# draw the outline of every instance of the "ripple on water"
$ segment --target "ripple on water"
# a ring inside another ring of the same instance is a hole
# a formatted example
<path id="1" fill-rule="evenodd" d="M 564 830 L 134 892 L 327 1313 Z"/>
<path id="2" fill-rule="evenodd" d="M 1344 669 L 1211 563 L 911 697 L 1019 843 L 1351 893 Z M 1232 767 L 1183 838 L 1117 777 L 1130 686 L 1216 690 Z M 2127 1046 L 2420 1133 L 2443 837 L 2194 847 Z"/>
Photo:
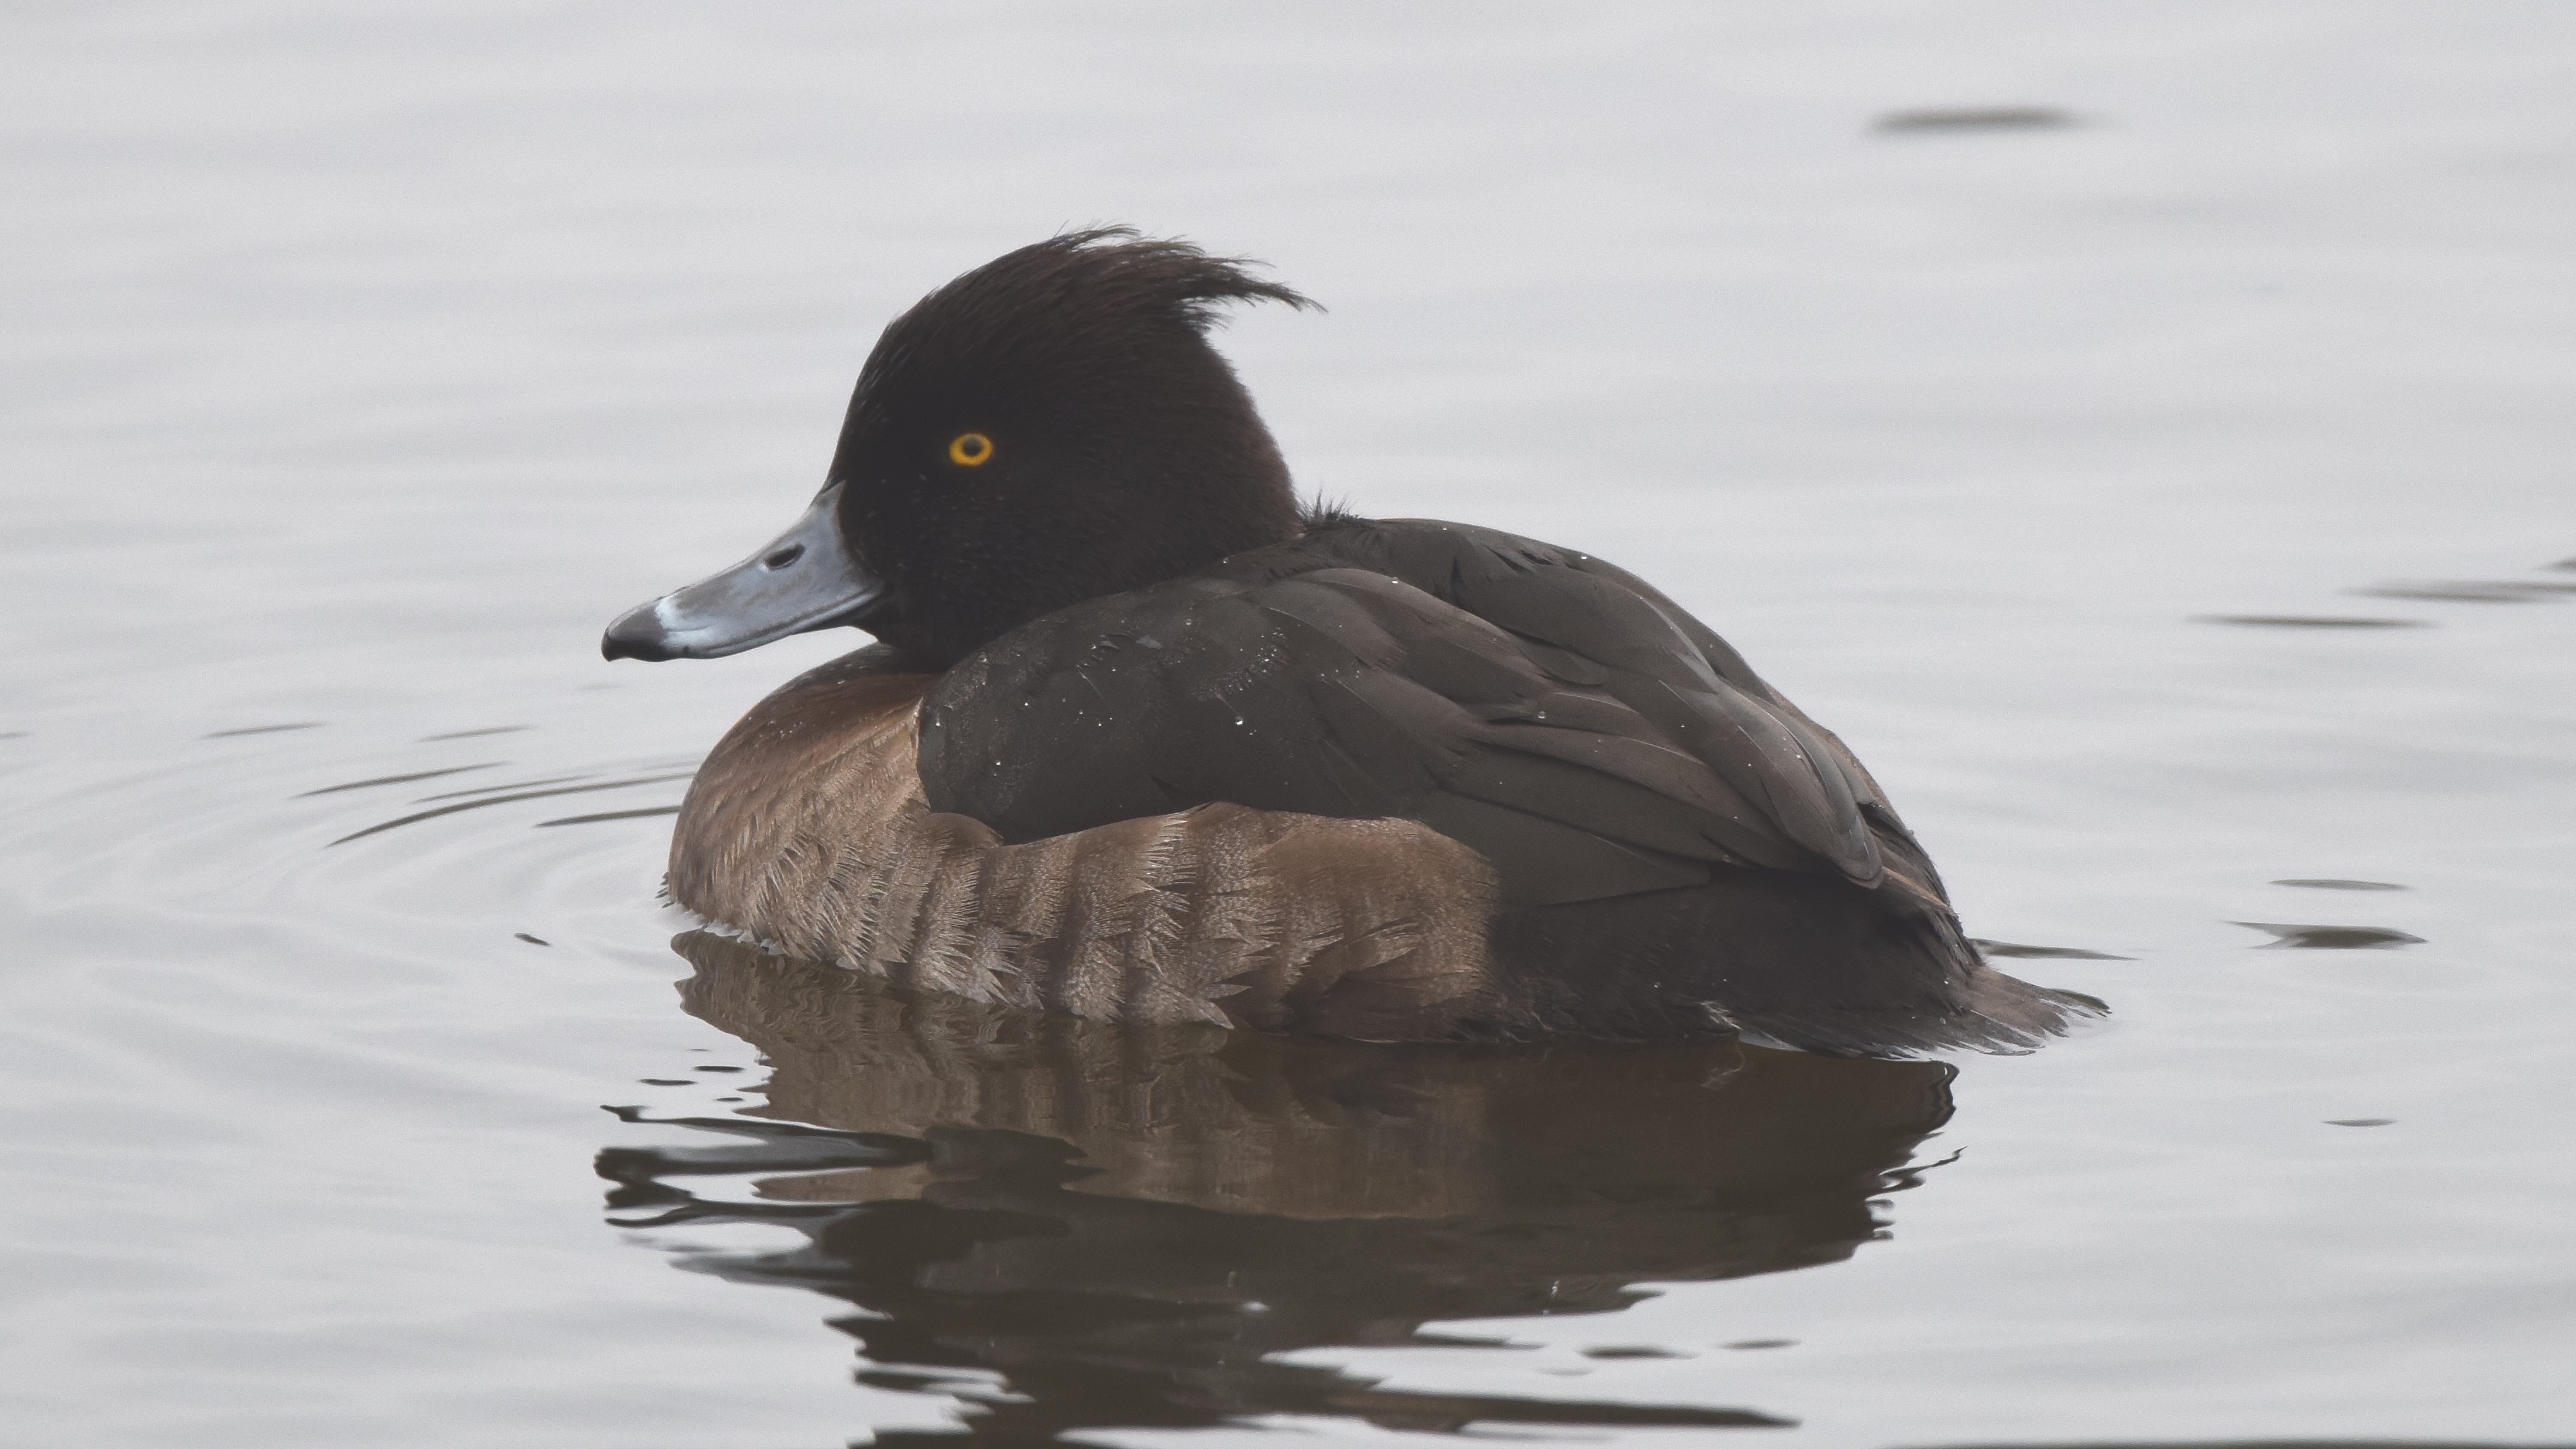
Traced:
<path id="1" fill-rule="evenodd" d="M 2429 621 L 2382 617 L 2315 615 L 2196 615 L 2196 621 L 2236 626 L 2334 630 L 2375 630 L 2431 627 Z"/>
<path id="2" fill-rule="evenodd" d="M 2490 603 L 2526 603 L 2562 601 L 2576 591 L 2576 583 L 2553 581 L 2493 580 L 2456 580 L 2452 581 L 2395 581 L 2353 590 L 2355 594 L 2377 597 L 2445 602 Z"/>
<path id="3" fill-rule="evenodd" d="M 2271 934 L 2275 939 L 2264 944 L 2265 949 L 2280 948 L 2343 950 L 2360 949 L 2388 949 L 2423 943 L 2425 938 L 2394 929 L 2366 926 L 2272 923 L 2238 921 L 2230 923 Z"/>
<path id="4" fill-rule="evenodd" d="M 324 727 L 325 721 L 307 721 L 249 726 L 215 731 L 199 736 L 204 739 L 219 739 L 299 731 Z"/>
<path id="5" fill-rule="evenodd" d="M 472 791 L 454 793 L 484 796 L 405 815 L 372 825 L 329 842 L 336 846 L 447 815 L 523 801 L 630 788 L 687 780 L 694 774 L 693 769 L 589 783 L 503 793 Z M 573 824 L 677 813 L 676 805 L 598 814 L 537 822 L 541 825 Z M 493 787 L 504 792 L 508 787 Z"/>
<path id="6" fill-rule="evenodd" d="M 558 796 L 644 793 L 652 803 L 597 815 L 601 822 L 670 813 L 695 761 L 662 757 L 574 758 L 539 731 L 515 733 L 517 759 L 494 758 L 484 730 L 424 741 L 406 731 L 391 740 L 380 722 L 324 729 L 269 726 L 127 741 L 115 752 L 85 757 L 86 742 L 71 734 L 38 761 L 51 790 L 25 798 L 9 818 L 12 836 L 45 842 L 21 880 L 32 897 L 143 931 L 156 919 L 179 931 L 209 929 L 216 921 L 258 921 L 268 931 L 307 931 L 342 942 L 507 915 L 512 928 L 545 918 L 551 902 L 588 909 L 649 894 L 656 871 L 638 866 L 634 840 L 540 827 L 570 823 L 552 805 Z M 516 768 L 515 782 L 464 789 L 423 788 Z"/>
<path id="7" fill-rule="evenodd" d="M 297 798 L 381 787 L 500 767 L 504 762 L 494 762 L 443 767 L 325 786 L 302 792 Z"/>
<path id="8" fill-rule="evenodd" d="M 1984 956 L 1990 958 L 2099 960 L 2130 960 L 2135 958 L 2082 948 L 2037 945 L 1970 937 L 1970 943 Z"/>
<path id="9" fill-rule="evenodd" d="M 2080 125 L 2078 116 L 2058 107 L 2027 105 L 1991 105 L 1983 106 L 1908 109 L 1884 113 L 1873 122 L 1873 129 L 1885 133 L 1927 134 L 2001 132 L 2062 129 Z"/>

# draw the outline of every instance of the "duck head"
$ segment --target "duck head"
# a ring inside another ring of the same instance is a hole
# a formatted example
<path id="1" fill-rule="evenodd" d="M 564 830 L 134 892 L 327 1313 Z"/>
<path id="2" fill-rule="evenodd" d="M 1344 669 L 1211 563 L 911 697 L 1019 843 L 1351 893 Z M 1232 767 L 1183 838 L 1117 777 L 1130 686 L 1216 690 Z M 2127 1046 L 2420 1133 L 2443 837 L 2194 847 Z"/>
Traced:
<path id="1" fill-rule="evenodd" d="M 1205 335 L 1227 301 L 1273 300 L 1308 308 L 1307 298 L 1194 247 L 1115 228 L 1066 234 L 1010 253 L 937 289 L 889 325 L 863 367 L 823 489 L 789 531 L 737 565 L 626 612 L 607 628 L 602 654 L 650 660 L 721 657 L 816 628 L 860 626 L 925 666 L 943 668 L 1020 624 L 1079 601 L 1175 577 L 1233 553 L 1298 536 L 1298 513 L 1287 468 L 1244 387 Z"/>

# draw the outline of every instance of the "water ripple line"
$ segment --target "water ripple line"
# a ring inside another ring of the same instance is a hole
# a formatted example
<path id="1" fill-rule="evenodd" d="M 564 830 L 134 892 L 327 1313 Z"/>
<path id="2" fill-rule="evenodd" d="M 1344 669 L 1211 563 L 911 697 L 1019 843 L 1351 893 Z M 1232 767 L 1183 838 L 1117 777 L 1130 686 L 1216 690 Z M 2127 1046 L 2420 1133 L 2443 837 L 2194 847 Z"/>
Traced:
<path id="1" fill-rule="evenodd" d="M 489 762 L 379 777 L 300 792 L 295 798 L 303 798 L 386 785 L 397 784 L 498 767 L 509 762 Z"/>
<path id="2" fill-rule="evenodd" d="M 329 842 L 332 847 L 411 824 L 462 811 L 531 799 L 615 789 L 691 778 L 694 771 L 543 790 L 528 791 L 467 801 L 417 813 L 379 824 Z"/>

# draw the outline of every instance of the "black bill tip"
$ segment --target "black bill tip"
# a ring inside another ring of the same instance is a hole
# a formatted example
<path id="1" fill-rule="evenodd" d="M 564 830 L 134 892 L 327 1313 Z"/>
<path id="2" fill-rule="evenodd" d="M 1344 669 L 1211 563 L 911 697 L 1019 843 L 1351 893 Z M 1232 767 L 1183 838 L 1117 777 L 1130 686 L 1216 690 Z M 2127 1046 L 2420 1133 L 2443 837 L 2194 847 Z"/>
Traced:
<path id="1" fill-rule="evenodd" d="M 630 658 L 651 662 L 665 661 L 679 656 L 671 644 L 669 632 L 660 615 L 661 600 L 657 599 L 630 610 L 613 621 L 602 636 L 600 653 L 607 660 Z"/>

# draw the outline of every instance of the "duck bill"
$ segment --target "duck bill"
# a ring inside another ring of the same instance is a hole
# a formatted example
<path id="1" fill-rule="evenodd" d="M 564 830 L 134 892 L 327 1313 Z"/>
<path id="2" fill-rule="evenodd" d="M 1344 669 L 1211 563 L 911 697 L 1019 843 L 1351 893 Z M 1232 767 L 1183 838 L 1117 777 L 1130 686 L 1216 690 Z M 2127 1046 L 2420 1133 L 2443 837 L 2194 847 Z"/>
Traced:
<path id="1" fill-rule="evenodd" d="M 841 484 L 827 486 L 799 520 L 775 540 L 736 565 L 629 610 L 611 623 L 602 639 L 602 656 L 658 661 L 680 658 L 716 658 L 743 652 L 797 633 L 859 622 L 886 593 L 886 583 L 852 558 L 843 544 L 836 519 Z"/>

